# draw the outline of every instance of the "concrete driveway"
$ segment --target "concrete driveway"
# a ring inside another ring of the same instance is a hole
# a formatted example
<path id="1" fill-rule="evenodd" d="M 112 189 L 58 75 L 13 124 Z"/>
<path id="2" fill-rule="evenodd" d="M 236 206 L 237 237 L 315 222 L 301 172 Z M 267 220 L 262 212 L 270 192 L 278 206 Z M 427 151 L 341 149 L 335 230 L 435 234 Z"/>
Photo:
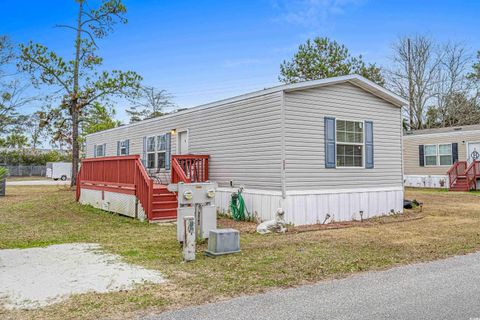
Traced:
<path id="1" fill-rule="evenodd" d="M 480 253 L 465 255 L 438 261 L 399 267 L 384 271 L 359 274 L 345 279 L 328 281 L 317 284 L 290 289 L 273 291 L 265 294 L 243 297 L 219 303 L 212 304 L 165 313 L 146 319 L 210 319 L 214 320 L 243 319 L 366 319 L 480 319 Z"/>

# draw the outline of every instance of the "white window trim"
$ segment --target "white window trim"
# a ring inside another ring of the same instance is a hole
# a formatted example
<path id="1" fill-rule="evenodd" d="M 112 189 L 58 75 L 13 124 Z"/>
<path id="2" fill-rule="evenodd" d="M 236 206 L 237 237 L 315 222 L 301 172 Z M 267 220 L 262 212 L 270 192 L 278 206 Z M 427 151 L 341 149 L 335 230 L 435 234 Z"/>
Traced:
<path id="1" fill-rule="evenodd" d="M 428 144 L 424 145 L 424 165 L 426 167 L 451 167 L 453 163 L 453 147 L 452 143 L 439 143 L 437 144 Z M 426 159 L 427 156 L 434 156 L 432 155 L 427 155 L 425 151 L 425 147 L 427 147 L 428 146 L 435 146 L 436 148 L 436 155 L 435 153 L 436 160 L 436 164 L 434 165 L 428 165 Z M 451 150 L 450 154 L 440 154 L 440 151 L 439 146 L 442 145 L 451 145 Z M 441 165 L 440 162 L 440 156 L 447 156 L 445 155 L 450 155 L 451 159 L 451 164 L 447 165 Z"/>
<path id="2" fill-rule="evenodd" d="M 105 157 L 105 151 L 104 144 L 99 144 L 95 146 L 96 150 L 95 151 L 95 157 Z M 99 147 L 103 148 L 102 149 L 102 153 L 100 156 L 98 150 Z"/>
<path id="3" fill-rule="evenodd" d="M 335 168 L 338 169 L 365 169 L 365 120 L 359 120 L 340 118 L 335 118 Z M 362 143 L 348 143 L 338 142 L 337 131 L 337 121 L 362 122 Z M 362 146 L 362 165 L 360 166 L 338 166 L 337 163 L 337 155 L 338 157 L 337 146 L 338 144 L 343 145 L 358 145 Z"/>
<path id="4" fill-rule="evenodd" d="M 156 160 L 155 165 L 156 163 L 156 169 L 162 170 L 166 170 L 165 166 L 163 167 L 158 167 L 158 162 L 159 158 L 158 155 L 163 153 L 165 158 L 166 154 L 167 148 L 167 143 L 166 139 L 167 137 L 167 133 L 163 133 L 165 134 L 160 134 L 155 137 L 157 137 L 156 146 Z M 165 149 L 162 150 L 158 149 L 159 145 L 159 137 L 161 137 L 162 135 L 165 139 Z M 164 161 L 164 165 L 166 165 L 166 158 Z"/>
<path id="5" fill-rule="evenodd" d="M 444 167 L 448 167 L 452 166 L 453 162 L 453 148 L 452 143 L 441 143 L 437 145 L 438 162 L 438 166 Z M 440 154 L 440 145 L 450 145 L 450 153 L 448 154 Z M 447 165 L 442 165 L 440 161 L 440 157 L 443 156 L 448 156 L 449 154 L 451 161 L 451 163 Z"/>
<path id="6" fill-rule="evenodd" d="M 157 146 L 156 143 L 157 141 L 156 136 L 147 136 L 146 139 L 146 151 L 145 149 L 146 155 L 146 165 L 147 169 L 156 169 L 157 162 L 157 158 L 156 154 L 157 150 L 156 151 Z M 153 154 L 154 156 L 154 165 L 153 167 L 149 167 L 148 164 L 148 160 L 149 154 Z M 149 139 L 152 138 L 154 139 L 154 147 L 153 151 L 149 151 Z"/>
<path id="7" fill-rule="evenodd" d="M 128 147 L 127 143 L 128 139 L 124 139 L 126 140 L 120 140 L 120 144 L 119 153 L 120 156 L 124 155 L 128 155 Z M 122 154 L 122 149 L 125 149 L 125 154 Z M 123 145 L 125 142 L 125 147 L 123 147 Z"/>

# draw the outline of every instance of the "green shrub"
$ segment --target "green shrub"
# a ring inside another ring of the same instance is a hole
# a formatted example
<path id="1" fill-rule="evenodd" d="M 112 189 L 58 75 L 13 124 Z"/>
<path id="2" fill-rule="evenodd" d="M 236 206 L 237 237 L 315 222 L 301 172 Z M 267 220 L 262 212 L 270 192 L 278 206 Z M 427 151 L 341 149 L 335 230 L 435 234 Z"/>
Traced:
<path id="1" fill-rule="evenodd" d="M 8 173 L 8 169 L 4 167 L 0 167 L 0 181 L 6 178 L 6 177 Z"/>
<path id="2" fill-rule="evenodd" d="M 34 150 L 29 149 L 19 150 L 5 150 L 0 150 L 0 164 L 9 165 L 44 165 L 48 162 L 67 162 L 71 161 L 71 155 L 59 152 L 54 150 L 46 152 L 41 152 Z"/>

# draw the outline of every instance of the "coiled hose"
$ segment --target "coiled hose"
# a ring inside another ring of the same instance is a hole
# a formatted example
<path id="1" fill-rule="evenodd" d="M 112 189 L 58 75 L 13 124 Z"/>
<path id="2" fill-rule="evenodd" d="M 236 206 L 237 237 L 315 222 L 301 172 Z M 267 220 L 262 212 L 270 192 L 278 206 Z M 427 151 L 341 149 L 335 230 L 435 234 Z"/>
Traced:
<path id="1" fill-rule="evenodd" d="M 230 207 L 232 216 L 235 221 L 245 221 L 247 220 L 247 216 L 245 214 L 246 210 L 245 206 L 245 202 L 242 195 L 242 189 L 239 189 L 237 193 L 232 193 L 231 198 Z"/>

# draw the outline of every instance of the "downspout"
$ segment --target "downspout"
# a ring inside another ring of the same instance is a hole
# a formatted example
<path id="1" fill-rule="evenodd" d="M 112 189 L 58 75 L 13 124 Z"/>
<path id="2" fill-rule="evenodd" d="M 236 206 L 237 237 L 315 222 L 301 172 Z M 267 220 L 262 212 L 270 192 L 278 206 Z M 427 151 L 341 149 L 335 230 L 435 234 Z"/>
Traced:
<path id="1" fill-rule="evenodd" d="M 286 166 L 285 153 L 286 155 L 285 138 L 285 92 L 283 89 L 281 92 L 281 126 L 280 124 L 281 132 L 281 185 L 282 197 L 283 201 L 282 202 L 282 206 L 285 211 L 284 205 L 284 201 L 286 198 L 286 176 L 285 172 Z"/>

